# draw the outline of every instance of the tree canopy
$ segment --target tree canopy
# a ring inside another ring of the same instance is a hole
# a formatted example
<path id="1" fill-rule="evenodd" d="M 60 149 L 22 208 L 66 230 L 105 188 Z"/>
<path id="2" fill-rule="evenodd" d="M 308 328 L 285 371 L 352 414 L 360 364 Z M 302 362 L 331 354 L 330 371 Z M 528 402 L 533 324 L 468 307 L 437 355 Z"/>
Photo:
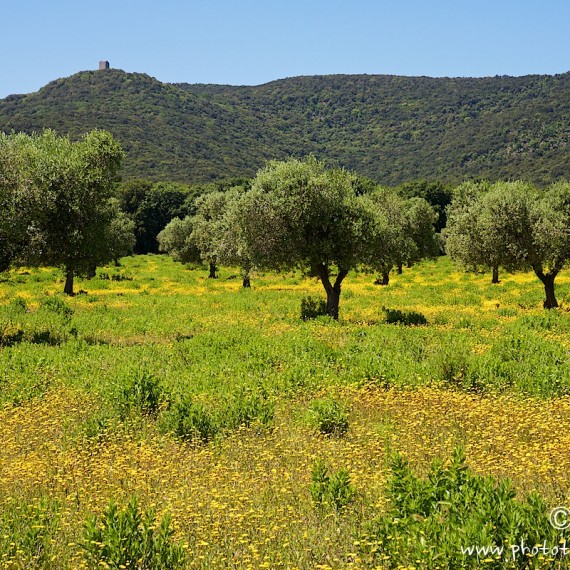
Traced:
<path id="1" fill-rule="evenodd" d="M 570 260 L 570 183 L 557 183 L 545 191 L 540 191 L 525 182 L 498 182 L 487 188 L 470 185 L 461 187 L 449 209 L 446 247 L 448 252 L 454 259 L 470 269 L 492 268 L 496 271 L 499 265 L 510 271 L 533 270 L 545 287 L 544 308 L 553 308 L 558 306 L 554 290 L 554 282 L 557 275 Z"/>
<path id="2" fill-rule="evenodd" d="M 312 157 L 302 160 L 293 159 L 283 162 L 271 162 L 259 172 L 253 182 L 251 191 L 245 194 L 242 204 L 243 211 L 242 224 L 247 250 L 255 266 L 278 270 L 300 269 L 320 278 L 327 295 L 327 313 L 334 318 L 338 318 L 341 285 L 348 272 L 364 261 L 368 239 L 375 221 L 372 209 L 368 207 L 368 203 L 357 197 L 354 191 L 354 175 L 339 169 L 327 170 L 324 164 Z"/>
<path id="3" fill-rule="evenodd" d="M 123 155 L 122 149 L 109 132 L 95 130 L 86 134 L 76 143 L 49 130 L 39 134 L 2 136 L 0 147 L 0 190 L 2 198 L 9 207 L 3 212 L 2 235 L 8 247 L 15 245 L 10 254 L 4 254 L 5 261 L 64 267 L 66 274 L 65 293 L 73 294 L 73 279 L 75 275 L 91 275 L 96 267 L 126 253 L 132 242 L 132 224 L 119 213 L 117 201 L 112 199 L 114 186 Z"/>

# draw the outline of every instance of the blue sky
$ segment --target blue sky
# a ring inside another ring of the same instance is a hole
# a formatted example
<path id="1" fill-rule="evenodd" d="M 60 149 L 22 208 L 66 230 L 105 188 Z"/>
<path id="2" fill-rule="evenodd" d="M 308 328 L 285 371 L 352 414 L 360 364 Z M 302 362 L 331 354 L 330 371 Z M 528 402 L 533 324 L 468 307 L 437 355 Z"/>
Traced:
<path id="1" fill-rule="evenodd" d="M 166 82 L 213 83 L 256 85 L 277 79 L 301 75 L 352 73 L 440 76 L 476 76 L 546 74 L 562 73 L 570 70 L 570 0 L 375 0 L 291 0 L 283 1 L 233 0 L 97 0 L 0 0 L 3 24 L 0 36 L 0 98 L 12 93 L 31 93 L 52 80 L 89 69 L 96 69 L 100 58 L 109 60 L 112 67 L 131 72 L 143 72 Z"/>

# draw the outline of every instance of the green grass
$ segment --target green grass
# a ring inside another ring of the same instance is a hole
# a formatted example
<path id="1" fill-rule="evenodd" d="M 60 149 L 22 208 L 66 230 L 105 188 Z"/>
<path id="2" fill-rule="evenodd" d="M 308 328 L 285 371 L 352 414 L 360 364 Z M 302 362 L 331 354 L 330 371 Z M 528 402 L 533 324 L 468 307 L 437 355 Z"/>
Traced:
<path id="1" fill-rule="evenodd" d="M 253 273 L 251 290 L 242 290 L 237 270 L 222 268 L 219 279 L 207 279 L 206 268 L 188 268 L 161 255 L 125 258 L 120 267 L 100 268 L 97 278 L 76 284 L 84 292 L 71 298 L 62 295 L 62 273 L 46 268 L 6 273 L 0 281 L 0 400 L 3 422 L 0 478 L 1 504 L 0 568 L 79 568 L 86 561 L 78 545 L 87 520 L 101 520 L 111 501 L 124 505 L 139 496 L 142 510 L 155 513 L 158 521 L 172 512 L 173 544 L 192 552 L 190 568 L 206 568 L 235 567 L 362 567 L 367 556 L 377 564 L 378 556 L 352 544 L 374 519 L 392 525 L 384 484 L 390 453 L 397 448 L 422 475 L 434 457 L 448 453 L 458 443 L 467 447 L 469 464 L 480 474 L 498 477 L 513 473 L 522 495 L 537 487 L 550 504 L 570 496 L 570 481 L 561 480 L 555 458 L 565 453 L 566 413 L 570 391 L 570 313 L 570 278 L 561 274 L 557 290 L 561 309 L 544 312 L 540 283 L 531 275 L 502 275 L 500 285 L 491 285 L 490 276 L 460 273 L 446 258 L 424 263 L 393 276 L 388 287 L 374 286 L 374 275 L 350 274 L 343 285 L 338 323 L 327 317 L 300 319 L 301 300 L 323 296 L 320 283 L 297 274 Z M 387 323 L 385 306 L 401 315 L 424 315 L 428 324 Z M 246 543 L 264 553 L 244 555 Z M 538 428 L 525 424 L 528 417 L 537 417 Z M 421 525 L 410 524 L 410 533 L 422 533 Z M 28 519 L 43 528 L 29 529 Z"/>

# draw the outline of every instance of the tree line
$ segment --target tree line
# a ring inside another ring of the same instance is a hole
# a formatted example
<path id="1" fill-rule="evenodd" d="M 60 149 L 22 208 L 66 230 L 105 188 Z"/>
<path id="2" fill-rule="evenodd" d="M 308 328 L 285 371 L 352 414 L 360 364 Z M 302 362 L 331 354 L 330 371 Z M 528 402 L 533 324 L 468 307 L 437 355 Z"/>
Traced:
<path id="1" fill-rule="evenodd" d="M 74 276 L 94 277 L 96 267 L 131 253 L 166 252 L 181 262 L 207 262 L 210 277 L 216 278 L 218 265 L 241 266 L 245 285 L 249 287 L 252 268 L 286 271 L 298 269 L 321 280 L 327 299 L 326 312 L 338 319 L 342 283 L 352 269 L 361 269 L 378 275 L 377 283 L 387 285 L 391 271 L 446 252 L 467 270 L 490 270 L 497 283 L 500 267 L 508 271 L 533 270 L 545 287 L 544 308 L 558 307 L 553 282 L 570 258 L 570 183 L 559 182 L 542 191 L 525 182 L 467 182 L 452 190 L 436 182 L 412 182 L 390 190 L 341 168 L 330 168 L 314 157 L 269 162 L 254 177 L 194 187 L 171 183 L 152 183 L 140 180 L 118 184 L 117 176 L 124 152 L 108 132 L 94 130 L 75 143 L 48 130 L 40 134 L 0 134 L 0 271 L 18 265 L 47 265 L 61 267 L 65 273 L 64 293 L 73 294 Z"/>
<path id="2" fill-rule="evenodd" d="M 209 264 L 211 278 L 215 278 L 217 264 L 238 265 L 243 269 L 244 286 L 250 286 L 249 272 L 253 267 L 278 271 L 301 270 L 304 274 L 320 278 L 327 298 L 327 315 L 338 319 L 342 283 L 352 269 L 361 268 L 381 274 L 386 280 L 393 266 L 398 268 L 438 254 L 438 244 L 435 231 L 436 212 L 424 198 L 416 197 L 407 199 L 392 191 L 378 187 L 371 192 L 361 193 L 361 181 L 353 174 L 341 168 L 327 169 L 324 163 L 311 156 L 302 160 L 272 161 L 257 173 L 248 191 L 239 186 L 224 192 L 210 192 L 195 200 L 195 215 L 172 220 L 158 236 L 161 251 L 169 252 L 178 261 L 188 262 L 200 259 Z"/>

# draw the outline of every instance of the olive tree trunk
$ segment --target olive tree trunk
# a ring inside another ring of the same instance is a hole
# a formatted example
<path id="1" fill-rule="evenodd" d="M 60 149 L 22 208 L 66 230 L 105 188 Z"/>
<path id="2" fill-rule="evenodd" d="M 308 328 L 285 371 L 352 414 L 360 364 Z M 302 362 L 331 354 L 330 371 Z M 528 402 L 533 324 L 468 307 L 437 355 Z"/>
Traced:
<path id="1" fill-rule="evenodd" d="M 387 286 L 389 283 L 389 272 L 382 272 L 381 277 L 378 277 L 374 283 L 374 284 L 383 286 Z"/>
<path id="2" fill-rule="evenodd" d="M 243 280 L 242 282 L 243 288 L 250 288 L 251 286 L 249 273 L 246 273 L 243 278 Z"/>
<path id="3" fill-rule="evenodd" d="M 545 289 L 545 299 L 543 306 L 546 310 L 559 307 L 555 294 L 555 289 L 554 285 L 555 279 L 559 271 L 559 269 L 555 267 L 545 274 L 540 267 L 533 266 L 535 273 L 542 282 Z"/>
<path id="4" fill-rule="evenodd" d="M 341 284 L 348 273 L 348 271 L 340 268 L 334 283 L 333 285 L 330 280 L 330 274 L 328 266 L 323 264 L 319 264 L 316 269 L 316 273 L 320 279 L 327 295 L 327 314 L 334 319 L 338 321 L 339 313 L 339 306 L 341 290 Z"/>
<path id="5" fill-rule="evenodd" d="M 498 265 L 494 265 L 492 268 L 492 284 L 497 284 L 500 282 L 499 279 L 499 269 Z"/>
<path id="6" fill-rule="evenodd" d="M 210 262 L 209 265 L 209 274 L 208 278 L 216 279 L 217 278 L 216 271 L 217 271 L 216 262 Z"/>
<path id="7" fill-rule="evenodd" d="M 559 307 L 557 300 L 555 296 L 555 290 L 554 283 L 555 277 L 547 274 L 544 279 L 541 279 L 544 285 L 545 291 L 545 300 L 542 306 L 546 309 L 550 309 Z"/>
<path id="8" fill-rule="evenodd" d="M 66 294 L 72 296 L 74 295 L 74 270 L 70 267 L 66 268 L 66 278 L 64 288 L 64 294 Z"/>

